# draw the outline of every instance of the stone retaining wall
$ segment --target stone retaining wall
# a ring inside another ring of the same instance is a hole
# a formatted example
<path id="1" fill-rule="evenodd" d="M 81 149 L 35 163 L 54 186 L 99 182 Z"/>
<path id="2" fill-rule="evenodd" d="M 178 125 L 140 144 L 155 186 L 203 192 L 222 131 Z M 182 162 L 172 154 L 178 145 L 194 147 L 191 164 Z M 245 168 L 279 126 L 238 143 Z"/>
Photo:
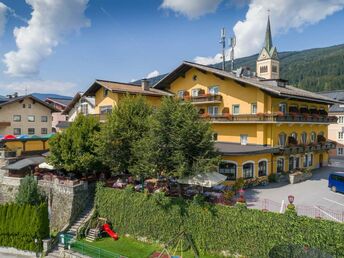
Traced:
<path id="1" fill-rule="evenodd" d="M 303 172 L 297 172 L 289 175 L 289 180 L 290 184 L 293 184 L 308 180 L 309 179 L 312 177 L 312 173 L 310 172 L 305 173 Z"/>

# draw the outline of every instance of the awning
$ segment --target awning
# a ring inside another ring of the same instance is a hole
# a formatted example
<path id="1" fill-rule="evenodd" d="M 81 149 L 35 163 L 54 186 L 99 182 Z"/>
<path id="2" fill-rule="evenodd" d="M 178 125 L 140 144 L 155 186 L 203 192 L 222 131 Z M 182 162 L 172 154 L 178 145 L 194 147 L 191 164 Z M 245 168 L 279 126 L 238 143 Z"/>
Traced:
<path id="1" fill-rule="evenodd" d="M 3 167 L 2 168 L 2 169 L 7 170 L 20 170 L 27 167 L 32 166 L 38 165 L 46 161 L 44 157 L 31 157 L 33 158 L 28 158 L 20 160 L 16 162 Z"/>
<path id="2" fill-rule="evenodd" d="M 40 164 L 39 163 L 39 168 L 44 169 L 51 170 L 55 170 L 55 167 L 45 162 L 44 162 Z"/>
<path id="3" fill-rule="evenodd" d="M 217 172 L 210 172 L 208 173 L 199 174 L 197 175 L 183 178 L 176 180 L 179 181 L 177 182 L 181 184 L 198 185 L 204 187 L 212 187 L 221 183 L 225 181 L 227 177 Z"/>

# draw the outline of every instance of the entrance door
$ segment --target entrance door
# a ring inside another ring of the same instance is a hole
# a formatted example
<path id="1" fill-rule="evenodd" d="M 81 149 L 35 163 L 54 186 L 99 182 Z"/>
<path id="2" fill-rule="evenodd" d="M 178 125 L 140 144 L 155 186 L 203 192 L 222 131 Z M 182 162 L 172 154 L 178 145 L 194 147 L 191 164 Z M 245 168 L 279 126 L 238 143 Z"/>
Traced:
<path id="1" fill-rule="evenodd" d="M 320 168 L 323 167 L 323 154 L 319 154 L 319 166 Z"/>

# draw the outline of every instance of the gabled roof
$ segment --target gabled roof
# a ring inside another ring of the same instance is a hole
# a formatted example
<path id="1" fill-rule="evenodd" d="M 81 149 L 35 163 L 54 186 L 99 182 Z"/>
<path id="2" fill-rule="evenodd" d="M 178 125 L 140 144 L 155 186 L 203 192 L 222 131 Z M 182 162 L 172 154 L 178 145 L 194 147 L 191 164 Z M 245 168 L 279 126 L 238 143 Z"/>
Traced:
<path id="1" fill-rule="evenodd" d="M 49 102 L 55 103 L 64 107 L 66 107 L 71 101 L 71 99 L 67 99 L 53 98 L 48 98 L 44 101 Z"/>
<path id="2" fill-rule="evenodd" d="M 83 92 L 79 92 L 77 93 L 76 93 L 72 100 L 66 107 L 62 113 L 62 115 L 67 115 L 73 108 L 78 101 L 82 98 L 84 98 L 94 109 L 95 103 L 94 99 L 92 99 L 83 95 L 85 94 Z"/>
<path id="3" fill-rule="evenodd" d="M 57 109 L 50 105 L 46 102 L 41 100 L 38 98 L 31 95 L 25 95 L 14 98 L 7 98 L 7 101 L 5 102 L 0 102 L 0 107 L 13 103 L 21 101 L 25 99 L 26 98 L 30 98 L 35 101 L 48 108 L 52 111 L 55 112 L 60 112 Z"/>
<path id="4" fill-rule="evenodd" d="M 170 96 L 174 95 L 170 93 L 169 92 L 153 88 L 152 87 L 148 90 L 143 90 L 142 87 L 132 83 L 125 83 L 112 81 L 100 80 L 96 80 L 84 94 L 86 96 L 95 96 L 96 92 L 102 87 L 106 88 L 112 92 L 121 93 L 126 94 L 124 93 L 133 94 L 138 94 L 150 96 Z"/>
<path id="5" fill-rule="evenodd" d="M 324 95 L 324 96 L 332 98 L 336 100 L 344 102 L 344 90 L 335 90 L 333 91 L 319 92 L 318 94 Z M 340 104 L 336 104 L 330 107 L 329 110 L 330 113 L 344 113 L 344 103 Z"/>
<path id="6" fill-rule="evenodd" d="M 344 104 L 344 103 L 322 95 L 304 90 L 288 85 L 283 86 L 283 87 L 275 85 L 277 81 L 271 80 L 266 80 L 262 78 L 254 77 L 237 76 L 236 74 L 216 68 L 198 64 L 192 62 L 184 61 L 181 65 L 174 70 L 157 83 L 154 87 L 158 89 L 164 90 L 169 88 L 169 85 L 179 77 L 185 74 L 189 70 L 193 68 L 197 69 L 203 72 L 209 72 L 222 79 L 229 79 L 233 80 L 239 84 L 244 85 L 248 85 L 256 87 L 269 94 L 276 97 L 285 98 L 295 99 L 299 100 L 315 102 L 331 105 L 337 103 Z"/>

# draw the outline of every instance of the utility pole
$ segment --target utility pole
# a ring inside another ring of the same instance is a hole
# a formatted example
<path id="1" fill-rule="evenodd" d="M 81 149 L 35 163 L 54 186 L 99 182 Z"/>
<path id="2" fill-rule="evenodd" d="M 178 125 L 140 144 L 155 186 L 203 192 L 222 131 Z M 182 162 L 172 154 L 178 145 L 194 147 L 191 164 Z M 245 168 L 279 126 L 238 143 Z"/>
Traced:
<path id="1" fill-rule="evenodd" d="M 231 62 L 231 69 L 232 73 L 234 70 L 234 48 L 236 44 L 236 38 L 234 34 L 233 38 L 232 36 L 230 41 L 231 43 L 231 50 L 230 54 Z"/>
<path id="2" fill-rule="evenodd" d="M 221 31 L 221 38 L 220 43 L 222 46 L 222 70 L 226 71 L 225 70 L 225 61 L 226 63 L 225 56 L 226 40 L 226 33 L 225 28 L 222 28 Z"/>

